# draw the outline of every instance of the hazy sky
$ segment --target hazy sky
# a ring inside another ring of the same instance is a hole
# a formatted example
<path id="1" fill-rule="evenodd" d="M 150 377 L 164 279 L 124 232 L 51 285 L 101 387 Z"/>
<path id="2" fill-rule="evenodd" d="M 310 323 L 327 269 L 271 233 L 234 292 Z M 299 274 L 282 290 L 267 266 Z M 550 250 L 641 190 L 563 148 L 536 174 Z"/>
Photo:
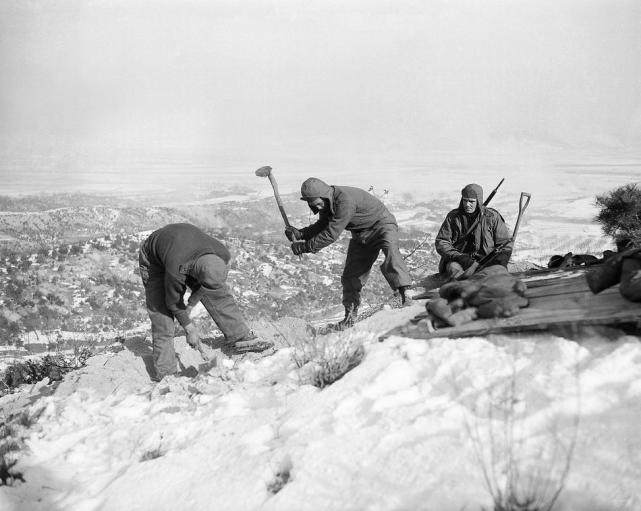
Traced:
<path id="1" fill-rule="evenodd" d="M 384 155 L 391 157 L 422 155 L 438 150 L 498 147 L 524 142 L 570 148 L 641 149 L 641 1 L 595 0 L 576 1 L 552 0 L 405 1 L 401 0 L 156 1 L 0 0 L 0 153 L 4 175 L 20 160 L 34 167 L 89 169 L 150 159 L 192 161 L 196 166 L 257 159 L 259 164 L 285 154 L 303 159 L 321 155 Z"/>

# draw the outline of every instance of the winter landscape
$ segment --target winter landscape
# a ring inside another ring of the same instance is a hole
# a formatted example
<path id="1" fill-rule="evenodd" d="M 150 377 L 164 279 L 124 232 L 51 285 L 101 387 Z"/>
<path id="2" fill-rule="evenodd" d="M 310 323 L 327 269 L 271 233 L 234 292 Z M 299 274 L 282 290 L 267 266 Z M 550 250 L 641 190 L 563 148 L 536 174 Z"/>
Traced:
<path id="1" fill-rule="evenodd" d="M 438 270 L 434 239 L 446 213 L 457 206 L 462 186 L 475 181 L 488 193 L 505 177 L 492 203 L 512 230 L 516 222 L 520 192 L 530 193 L 509 270 L 545 268 L 552 255 L 570 252 L 597 256 L 616 247 L 597 221 L 597 197 L 625 184 L 641 183 L 641 34 L 637 4 L 598 2 L 440 2 L 283 2 L 211 3 L 4 2 L 0 7 L 0 108 L 5 121 L 0 130 L 0 510 L 357 510 L 632 511 L 641 509 L 641 332 L 639 328 L 577 325 L 533 333 L 423 339 L 385 334 L 425 311 L 425 299 L 402 308 L 375 264 L 363 295 L 359 321 L 350 330 L 320 334 L 317 329 L 342 317 L 341 276 L 350 233 L 317 254 L 292 255 L 269 180 L 255 176 L 256 168 L 271 164 L 291 224 L 301 228 L 316 219 L 299 197 L 300 184 L 308 176 L 369 190 L 398 218 L 401 251 L 415 283 Z M 237 355 L 222 347 L 222 335 L 201 304 L 192 313 L 205 338 L 203 353 L 191 348 L 178 324 L 174 340 L 181 372 L 157 382 L 151 380 L 151 329 L 138 267 L 139 244 L 154 230 L 172 222 L 190 222 L 224 243 L 233 254 L 227 284 L 254 332 L 276 344 L 270 353 Z"/>

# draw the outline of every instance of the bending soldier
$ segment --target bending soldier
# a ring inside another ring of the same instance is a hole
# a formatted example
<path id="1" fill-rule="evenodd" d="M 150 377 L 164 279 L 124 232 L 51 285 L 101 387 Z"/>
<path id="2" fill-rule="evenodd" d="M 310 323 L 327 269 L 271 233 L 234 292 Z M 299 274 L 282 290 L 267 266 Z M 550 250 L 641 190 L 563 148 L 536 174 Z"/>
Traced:
<path id="1" fill-rule="evenodd" d="M 190 318 L 191 309 L 200 301 L 224 335 L 227 343 L 239 351 L 262 351 L 272 346 L 272 343 L 260 340 L 252 333 L 244 321 L 237 305 L 225 284 L 230 256 L 228 249 L 219 241 L 209 236 L 195 226 L 185 223 L 168 225 L 155 231 L 142 243 L 139 253 L 140 272 L 145 290 L 147 310 L 152 324 L 153 358 L 157 379 L 176 373 L 176 360 L 173 342 L 175 318 L 185 330 L 188 344 L 196 348 L 200 347 L 200 333 Z M 192 292 L 186 306 L 184 296 L 188 287 Z"/>
<path id="2" fill-rule="evenodd" d="M 476 184 L 469 184 L 462 189 L 459 207 L 448 213 L 437 235 L 435 242 L 436 250 L 441 256 L 438 272 L 447 274 L 451 278 L 464 277 L 473 274 L 478 266 L 478 261 L 492 252 L 497 246 L 510 240 L 510 234 L 500 213 L 496 210 L 483 205 L 483 190 L 481 186 Z M 512 243 L 507 243 L 497 251 L 488 263 L 506 266 L 510 258 L 512 250 Z"/>
<path id="3" fill-rule="evenodd" d="M 346 186 L 330 186 L 319 179 L 311 177 L 302 183 L 301 190 L 301 200 L 305 200 L 313 213 L 319 215 L 318 221 L 300 230 L 293 227 L 287 228 L 285 232 L 292 243 L 291 248 L 296 255 L 308 252 L 315 253 L 336 241 L 344 230 L 350 230 L 352 234 L 348 249 L 345 266 L 341 277 L 345 317 L 337 326 L 341 329 L 350 327 L 354 324 L 360 303 L 361 290 L 380 251 L 384 252 L 385 258 L 380 268 L 391 289 L 400 293 L 403 305 L 409 299 L 406 292 L 411 283 L 411 278 L 399 250 L 398 226 L 395 218 L 380 200 L 362 189 Z"/>

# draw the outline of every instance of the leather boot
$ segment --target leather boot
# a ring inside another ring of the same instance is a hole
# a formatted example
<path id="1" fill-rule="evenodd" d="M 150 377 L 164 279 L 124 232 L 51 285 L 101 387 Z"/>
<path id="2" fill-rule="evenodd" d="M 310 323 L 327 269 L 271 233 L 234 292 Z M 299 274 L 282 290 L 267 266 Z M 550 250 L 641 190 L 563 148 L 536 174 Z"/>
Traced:
<path id="1" fill-rule="evenodd" d="M 401 306 L 410 306 L 413 302 L 412 298 L 408 292 L 408 289 L 410 289 L 410 286 L 402 286 L 398 288 L 398 289 L 401 299 Z"/>
<path id="2" fill-rule="evenodd" d="M 355 324 L 358 312 L 358 306 L 351 304 L 353 305 L 345 306 L 345 315 L 344 319 L 337 323 L 336 326 L 338 330 L 344 330 L 351 327 Z"/>

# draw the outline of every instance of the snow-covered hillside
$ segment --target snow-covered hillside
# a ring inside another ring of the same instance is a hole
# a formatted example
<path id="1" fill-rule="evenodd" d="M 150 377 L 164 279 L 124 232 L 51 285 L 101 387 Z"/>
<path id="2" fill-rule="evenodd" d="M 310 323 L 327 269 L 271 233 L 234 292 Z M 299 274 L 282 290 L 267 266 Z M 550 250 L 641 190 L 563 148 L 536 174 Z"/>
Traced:
<path id="1" fill-rule="evenodd" d="M 237 361 L 221 358 L 219 366 L 195 378 L 169 378 L 156 385 L 150 382 L 142 359 L 129 349 L 92 358 L 84 369 L 67 375 L 54 391 L 43 383 L 0 399 L 5 414 L 24 412 L 39 419 L 25 433 L 26 447 L 16 466 L 27 482 L 0 488 L 1 510 L 322 510 L 451 510 L 492 508 L 488 482 L 503 484 L 508 461 L 519 485 L 533 489 L 534 497 L 551 498 L 569 467 L 555 510 L 641 510 L 641 437 L 637 431 L 641 412 L 641 340 L 613 331 L 579 333 L 576 341 L 544 334 L 515 337 L 418 340 L 396 337 L 378 343 L 378 334 L 404 322 L 422 309 L 422 302 L 409 308 L 380 311 L 334 341 L 363 340 L 366 354 L 361 364 L 324 390 L 301 383 L 301 373 L 292 360 L 292 348 L 284 346 L 271 356 Z M 176 340 L 182 360 L 199 358 L 180 338 Z"/>

